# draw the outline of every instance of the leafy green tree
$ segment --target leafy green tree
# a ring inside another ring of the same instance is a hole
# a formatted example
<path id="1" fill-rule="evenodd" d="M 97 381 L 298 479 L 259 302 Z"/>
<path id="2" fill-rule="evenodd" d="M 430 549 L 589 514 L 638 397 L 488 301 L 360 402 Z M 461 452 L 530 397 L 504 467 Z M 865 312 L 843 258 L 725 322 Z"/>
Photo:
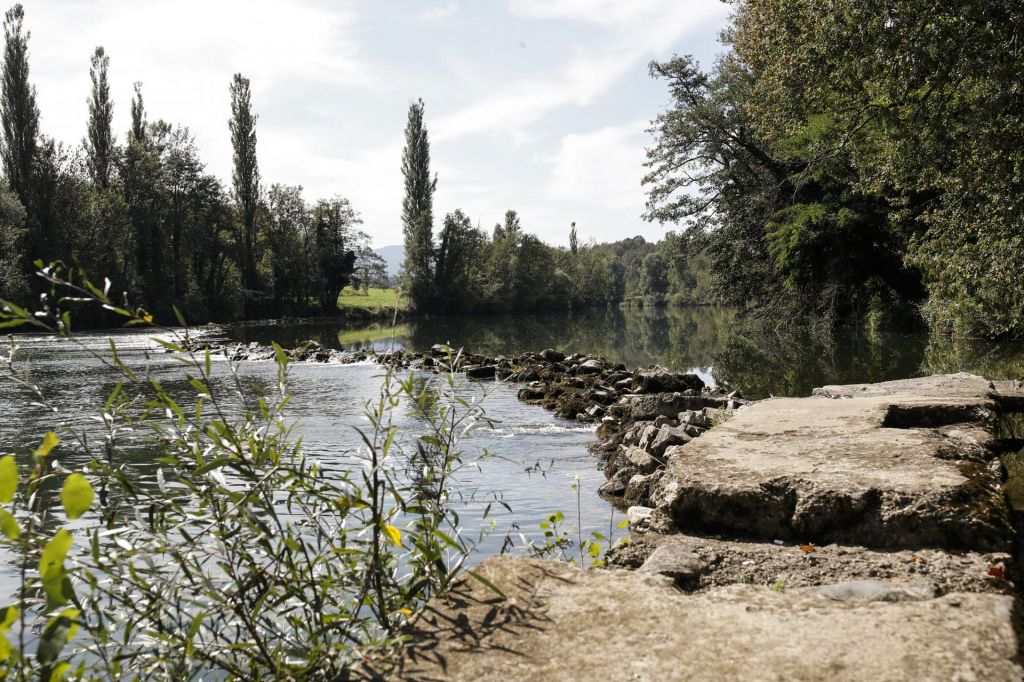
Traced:
<path id="1" fill-rule="evenodd" d="M 145 129 L 146 123 L 144 102 L 141 91 L 142 82 L 135 82 L 133 85 L 133 98 L 131 104 L 131 127 L 129 131 L 129 141 L 139 143 L 145 141 Z"/>
<path id="2" fill-rule="evenodd" d="M 28 196 L 39 131 L 39 112 L 36 102 L 36 92 L 29 80 L 28 41 L 31 34 L 23 29 L 24 11 L 20 2 L 6 12 L 4 20 L 5 48 L 2 75 L 3 84 L 0 96 L 0 117 L 3 129 L 3 164 L 9 186 L 17 193 L 23 205 L 29 205 Z M 43 244 L 31 244 L 30 251 L 34 253 L 36 247 Z"/>
<path id="3" fill-rule="evenodd" d="M 355 226 L 363 222 L 347 198 L 335 197 L 329 200 L 319 200 L 312 210 L 312 220 L 314 244 L 312 250 L 316 255 L 318 270 L 315 283 L 315 291 L 322 311 L 331 311 L 337 309 L 337 302 L 343 288 L 350 283 L 355 266 L 356 253 L 362 245 L 359 241 L 366 236 L 355 231 Z"/>
<path id="4" fill-rule="evenodd" d="M 268 194 L 268 208 L 269 216 L 265 231 L 267 246 L 266 252 L 270 258 L 270 276 L 274 300 L 279 306 L 290 300 L 300 311 L 308 307 L 312 284 L 309 277 L 310 268 L 308 264 L 314 260 L 310 242 L 311 217 L 309 209 L 302 195 L 302 187 L 273 184 Z"/>
<path id="5" fill-rule="evenodd" d="M 481 306 L 480 293 L 482 286 L 482 273 L 477 269 L 482 260 L 479 256 L 487 239 L 481 232 L 473 227 L 470 219 L 459 209 L 446 215 L 440 236 L 436 259 L 436 285 L 438 309 L 445 312 L 469 312 Z M 518 224 L 518 220 L 514 218 L 513 223 Z"/>
<path id="6" fill-rule="evenodd" d="M 108 79 L 109 57 L 102 46 L 96 48 L 91 60 L 90 77 L 92 85 L 91 95 L 88 101 L 89 113 L 87 136 L 84 142 L 90 174 L 95 184 L 105 189 L 109 186 L 115 143 L 112 131 L 113 103 L 110 97 L 110 89 Z"/>
<path id="7" fill-rule="evenodd" d="M 646 296 L 656 303 L 662 303 L 669 289 L 668 267 L 661 253 L 653 252 L 644 257 L 642 264 L 642 271 L 641 284 Z"/>
<path id="8" fill-rule="evenodd" d="M 23 266 L 24 254 L 22 246 L 25 232 L 26 211 L 14 193 L 6 189 L 0 189 L 0 299 L 12 301 L 22 304 L 27 303 L 29 296 L 29 289 Z"/>
<path id="9" fill-rule="evenodd" d="M 433 227 L 433 196 L 437 183 L 437 176 L 430 177 L 430 147 L 427 129 L 424 124 L 424 104 L 421 98 L 410 105 L 405 133 L 405 146 L 403 151 L 401 168 L 404 179 L 405 191 L 402 207 L 402 219 L 405 249 L 404 275 L 410 303 L 414 309 L 429 309 L 433 304 L 433 266 L 434 250 Z"/>
<path id="10" fill-rule="evenodd" d="M 243 283 L 246 288 L 254 290 L 259 287 L 256 265 L 258 261 L 258 241 L 257 218 L 259 199 L 259 172 L 256 154 L 256 139 L 255 125 L 257 117 L 253 114 L 251 100 L 250 81 L 239 73 L 235 73 L 230 87 L 232 116 L 229 121 L 233 150 L 233 189 L 239 212 L 240 232 L 238 239 Z"/>
<path id="11" fill-rule="evenodd" d="M 846 186 L 826 202 L 816 201 L 830 217 L 812 218 L 810 202 L 798 217 L 811 234 L 840 215 L 830 205 L 841 194 L 873 202 L 903 246 L 896 251 L 921 272 L 928 291 L 924 312 L 934 331 L 992 336 L 1024 334 L 1024 284 L 1018 274 L 1024 264 L 1024 222 L 1015 198 L 1023 195 L 1024 181 L 1018 171 L 1024 157 L 1024 99 L 1020 95 L 1020 65 L 1024 59 L 1020 36 L 1024 23 L 1024 9 L 1018 4 L 975 0 L 959 3 L 854 1 L 800 3 L 748 0 L 739 4 L 731 33 L 737 56 L 757 77 L 744 110 L 754 134 L 807 161 L 806 177 L 824 175 Z M 833 172 L 838 163 L 846 166 L 846 174 Z"/>
<path id="12" fill-rule="evenodd" d="M 569 246 L 571 254 L 576 254 L 578 251 L 578 240 L 577 236 L 576 223 L 572 222 L 569 235 Z"/>

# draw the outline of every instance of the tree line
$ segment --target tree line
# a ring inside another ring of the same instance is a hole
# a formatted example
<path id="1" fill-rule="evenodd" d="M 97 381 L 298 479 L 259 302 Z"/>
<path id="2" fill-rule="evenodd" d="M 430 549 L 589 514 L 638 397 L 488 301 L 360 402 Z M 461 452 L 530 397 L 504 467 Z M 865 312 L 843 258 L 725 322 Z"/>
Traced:
<path id="1" fill-rule="evenodd" d="M 739 0 L 723 37 L 729 50 L 706 71 L 688 55 L 650 64 L 651 76 L 666 81 L 673 104 L 652 123 L 655 143 L 648 151 L 648 220 L 684 225 L 691 246 L 708 257 L 712 287 L 723 300 L 783 318 L 806 313 L 835 322 L 863 320 L 876 327 L 925 323 L 933 332 L 986 337 L 1024 336 L 1024 95 L 1019 66 L 1024 62 L 1024 5 L 976 0 L 948 4 L 917 0 L 895 3 L 878 0 Z"/>
<path id="2" fill-rule="evenodd" d="M 140 83 L 135 83 L 130 107 L 131 123 L 121 142 L 112 127 L 114 107 L 108 74 L 111 56 L 97 46 L 89 63 L 90 90 L 84 136 L 80 145 L 67 146 L 41 133 L 36 91 L 30 80 L 28 32 L 20 3 L 5 12 L 0 117 L 2 124 L 2 162 L 6 183 L 0 190 L 0 298 L 24 302 L 39 292 L 33 276 L 35 262 L 61 259 L 95 276 L 110 278 L 112 291 L 125 292 L 131 302 L 169 319 L 174 305 L 191 321 L 335 310 L 340 289 L 351 283 L 366 283 L 384 278 L 384 262 L 369 248 L 369 237 L 358 229 L 362 221 L 349 200 L 339 195 L 308 203 L 299 186 L 262 184 L 257 155 L 256 122 L 249 79 L 236 73 L 229 85 L 231 112 L 228 129 L 234 154 L 230 188 L 207 171 L 188 127 L 149 117 Z"/>
<path id="3" fill-rule="evenodd" d="M 569 226 L 569 249 L 550 246 L 524 230 L 517 210 L 507 210 L 502 221 L 489 230 L 474 224 L 460 208 L 447 213 L 435 231 L 433 196 L 439 180 L 430 170 L 430 145 L 423 100 L 418 100 L 409 106 L 402 160 L 405 193 L 401 210 L 405 251 L 401 282 L 412 310 L 446 314 L 600 307 L 623 302 L 652 305 L 715 302 L 717 295 L 711 291 L 706 254 L 691 248 L 687 235 L 671 233 L 655 245 L 638 236 L 611 243 L 580 244 L 575 222 Z"/>

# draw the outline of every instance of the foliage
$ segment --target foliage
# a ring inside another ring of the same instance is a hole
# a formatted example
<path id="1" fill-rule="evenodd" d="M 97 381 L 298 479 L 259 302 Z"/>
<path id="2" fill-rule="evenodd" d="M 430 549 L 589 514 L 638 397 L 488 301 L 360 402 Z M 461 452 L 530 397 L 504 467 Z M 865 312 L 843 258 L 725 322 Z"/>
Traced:
<path id="1" fill-rule="evenodd" d="M 402 220 L 405 249 L 404 277 L 410 302 L 414 309 L 428 310 L 433 304 L 432 288 L 434 248 L 433 233 L 433 197 L 437 184 L 437 177 L 430 174 L 430 147 L 428 133 L 424 123 L 424 104 L 422 100 L 410 104 L 405 132 L 405 145 L 402 156 L 402 168 L 405 190 L 402 207 Z"/>
<path id="2" fill-rule="evenodd" d="M 358 260 L 365 274 L 372 272 L 373 261 L 366 256 L 368 238 L 353 228 L 359 219 L 346 200 L 338 196 L 324 203 L 322 223 L 315 223 L 299 189 L 267 193 L 260 185 L 252 95 L 248 79 L 237 73 L 230 84 L 232 116 L 229 122 L 234 155 L 231 193 L 207 171 L 188 127 L 148 118 L 140 83 L 135 83 L 130 109 L 131 125 L 121 145 L 111 127 L 113 107 L 109 77 L 110 55 L 100 46 L 92 53 L 89 72 L 91 87 L 84 138 L 78 149 L 65 146 L 41 134 L 35 92 L 29 80 L 28 40 L 22 5 L 14 5 L 5 16 L 5 50 L 0 111 L 4 133 L 3 156 L 7 182 L 26 212 L 19 224 L 6 223 L 0 235 L 4 250 L 0 267 L 0 292 L 24 304 L 43 291 L 24 286 L 36 259 L 58 257 L 91 271 L 108 273 L 113 291 L 142 302 L 149 310 L 168 319 L 175 305 L 195 321 L 333 310 L 336 290 L 352 279 Z M 96 326 L 113 324 L 113 317 L 103 311 L 84 311 L 79 323 Z"/>
<path id="3" fill-rule="evenodd" d="M 195 351 L 191 338 L 161 327 L 155 341 L 173 353 L 194 392 L 174 395 L 148 369 L 124 362 L 112 342 L 110 358 L 100 358 L 121 377 L 104 404 L 96 407 L 102 438 L 74 428 L 16 361 L 15 346 L 4 359 L 4 375 L 51 412 L 61 436 L 48 432 L 27 467 L 8 455 L 0 459 L 0 543 L 17 558 L 19 585 L 11 605 L 0 611 L 0 668 L 7 677 L 115 679 L 343 679 L 384 675 L 403 643 L 402 627 L 428 599 L 456 580 L 473 543 L 460 533 L 453 479 L 464 463 L 457 440 L 484 417 L 479 407 L 463 401 L 453 372 L 440 384 L 386 374 L 379 397 L 366 406 L 367 426 L 351 469 L 327 472 L 319 462 L 305 456 L 286 418 L 288 357 L 277 347 L 277 381 L 271 393 L 252 394 L 234 365 L 214 362 L 208 351 Z M 76 341 L 71 331 L 71 309 L 83 304 L 103 306 L 132 325 L 153 323 L 148 311 L 119 304 L 76 272 L 54 264 L 40 271 L 50 288 L 36 313 L 4 301 L 0 325 L 26 325 Z M 410 441 L 397 431 L 392 415 L 408 406 L 426 419 L 428 430 Z M 153 468 L 130 466 L 120 453 L 148 433 L 144 445 L 153 451 Z M 73 472 L 56 461 L 65 448 L 87 457 L 87 466 Z M 59 487 L 63 513 L 50 502 Z"/>
<path id="4" fill-rule="evenodd" d="M 648 151 L 649 219 L 682 223 L 705 239 L 720 289 L 733 302 L 816 313 L 833 319 L 914 320 L 908 305 L 924 301 L 923 314 L 934 331 L 998 336 L 1024 333 L 1020 270 L 1024 253 L 1021 247 L 1021 154 L 1024 125 L 1020 79 L 1022 10 L 1015 4 L 981 2 L 941 4 L 915 0 L 906 3 L 740 0 L 724 39 L 734 48 L 706 74 L 687 56 L 652 65 L 652 75 L 667 80 L 674 105 L 655 121 L 656 144 Z"/>
<path id="5" fill-rule="evenodd" d="M 23 204 L 28 204 L 27 200 L 39 128 L 39 111 L 37 106 L 35 89 L 29 81 L 28 43 L 31 34 L 23 29 L 24 11 L 21 4 L 15 4 L 5 13 L 4 22 L 5 46 L 2 73 L 2 90 L 0 94 L 0 118 L 3 130 L 2 156 L 5 174 L 8 182 Z"/>
<path id="6" fill-rule="evenodd" d="M 15 300 L 24 300 L 28 295 L 28 282 L 22 269 L 26 212 L 14 192 L 0 188 L 0 297 Z"/>
<path id="7" fill-rule="evenodd" d="M 101 45 L 95 49 L 91 62 L 90 77 L 92 84 L 91 96 L 88 103 L 89 113 L 87 136 L 83 144 L 87 153 L 87 164 L 93 182 L 101 188 L 108 188 L 114 153 L 114 136 L 112 131 L 113 103 L 110 97 L 110 90 L 108 78 L 109 58 Z"/>
<path id="8" fill-rule="evenodd" d="M 256 264 L 259 259 L 257 215 L 260 179 L 256 151 L 255 116 L 252 111 L 250 81 L 241 74 L 235 73 L 230 88 L 232 117 L 229 121 L 233 151 L 233 195 L 238 207 L 240 233 L 238 239 L 243 286 L 254 290 L 258 285 Z"/>

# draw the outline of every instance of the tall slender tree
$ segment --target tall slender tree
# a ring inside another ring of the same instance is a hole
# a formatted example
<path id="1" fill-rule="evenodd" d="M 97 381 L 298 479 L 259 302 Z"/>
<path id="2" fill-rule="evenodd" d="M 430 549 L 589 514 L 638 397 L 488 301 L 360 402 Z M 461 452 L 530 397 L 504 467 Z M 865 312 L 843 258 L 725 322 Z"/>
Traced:
<path id="1" fill-rule="evenodd" d="M 4 21 L 5 47 L 2 72 L 2 92 L 0 96 L 0 115 L 3 131 L 3 163 L 8 183 L 18 195 L 22 203 L 27 206 L 32 164 L 36 149 L 39 127 L 39 111 L 36 104 L 36 93 L 29 81 L 28 42 L 31 33 L 23 30 L 24 11 L 21 4 L 16 4 L 6 12 Z"/>
<path id="2" fill-rule="evenodd" d="M 112 131 L 113 103 L 111 99 L 108 79 L 109 57 L 102 46 L 97 46 L 91 59 L 90 77 L 92 85 L 91 95 L 88 101 L 89 115 L 87 135 L 84 144 L 87 154 L 88 169 L 94 183 L 105 189 L 109 184 L 114 146 L 114 137 Z"/>
<path id="3" fill-rule="evenodd" d="M 578 239 L 576 227 L 576 223 L 572 221 L 569 237 L 569 245 L 571 254 L 576 254 L 578 250 Z"/>
<path id="4" fill-rule="evenodd" d="M 234 197 L 240 212 L 241 232 L 239 241 L 240 251 L 240 260 L 244 286 L 248 289 L 256 289 L 258 285 L 256 265 L 257 261 L 257 215 L 259 200 L 259 173 L 256 154 L 256 140 L 255 125 L 257 117 L 252 112 L 250 81 L 241 74 L 236 72 L 230 87 L 232 116 L 229 122 L 233 148 L 233 181 Z"/>
<path id="5" fill-rule="evenodd" d="M 402 218 L 405 249 L 405 275 L 407 282 L 409 300 L 415 308 L 422 309 L 431 306 L 432 288 L 432 262 L 434 254 L 432 201 L 437 182 L 436 174 L 432 179 L 430 171 L 430 149 L 427 129 L 424 124 L 424 102 L 420 99 L 409 106 L 401 168 L 404 177 L 405 191 L 402 208 Z"/>
<path id="6" fill-rule="evenodd" d="M 131 104 L 131 127 L 129 133 L 130 142 L 142 143 L 145 138 L 145 130 L 146 124 L 144 103 L 141 91 L 142 83 L 137 81 L 133 85 L 134 94 Z"/>

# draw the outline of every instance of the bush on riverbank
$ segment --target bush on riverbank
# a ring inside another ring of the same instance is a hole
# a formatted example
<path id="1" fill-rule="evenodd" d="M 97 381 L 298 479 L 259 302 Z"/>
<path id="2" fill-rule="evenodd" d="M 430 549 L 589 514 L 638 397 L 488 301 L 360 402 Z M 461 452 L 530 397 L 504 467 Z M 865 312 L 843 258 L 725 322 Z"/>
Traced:
<path id="1" fill-rule="evenodd" d="M 369 427 L 361 433 L 360 467 L 338 472 L 305 455 L 286 418 L 288 357 L 278 348 L 276 386 L 256 393 L 234 365 L 220 373 L 208 353 L 188 352 L 185 339 L 170 336 L 159 341 L 180 362 L 192 392 L 173 396 L 148 368 L 127 365 L 112 345 L 110 358 L 97 358 L 120 373 L 120 381 L 97 411 L 102 437 L 67 425 L 59 410 L 18 364 L 14 347 L 5 358 L 5 374 L 33 401 L 50 409 L 57 433 L 48 433 L 26 467 L 9 456 L 0 461 L 0 542 L 15 556 L 20 576 L 12 603 L 0 614 L 0 669 L 43 679 L 61 675 L 97 678 L 191 679 L 210 675 L 238 679 L 334 679 L 385 672 L 403 643 L 402 626 L 427 600 L 458 577 L 473 543 L 459 534 L 458 515 L 451 493 L 452 478 L 464 462 L 458 439 L 484 415 L 478 406 L 461 403 L 453 373 L 434 383 L 387 374 L 378 398 L 365 408 Z M 133 324 L 152 324 L 147 311 L 119 306 L 102 291 L 57 267 L 44 270 L 51 289 L 38 313 L 7 304 L 0 316 L 2 326 L 27 325 L 71 339 L 71 309 L 83 304 L 104 306 Z M 411 409 L 426 419 L 430 429 L 410 443 L 403 440 L 392 421 L 396 409 Z M 153 468 L 130 466 L 119 454 L 132 444 L 133 434 L 150 433 L 144 444 L 153 450 Z M 89 460 L 81 471 L 71 471 L 58 463 L 67 449 Z M 63 515 L 54 503 L 59 488 Z"/>

